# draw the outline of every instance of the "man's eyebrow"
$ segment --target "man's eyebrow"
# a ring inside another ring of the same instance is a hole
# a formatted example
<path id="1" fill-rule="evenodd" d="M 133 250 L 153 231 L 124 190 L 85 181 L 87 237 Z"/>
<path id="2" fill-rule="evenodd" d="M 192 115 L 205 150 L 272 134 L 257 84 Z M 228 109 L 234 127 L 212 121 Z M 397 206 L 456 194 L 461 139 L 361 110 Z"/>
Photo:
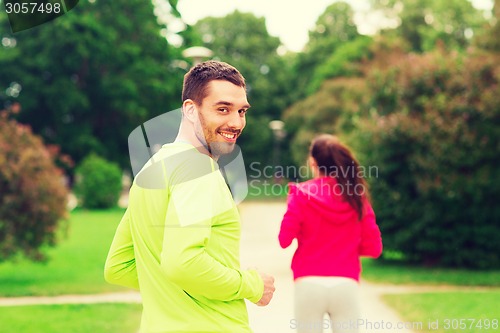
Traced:
<path id="1" fill-rule="evenodd" d="M 226 101 L 221 100 L 213 104 L 213 106 L 223 105 L 228 106 L 234 106 L 234 103 Z M 243 109 L 247 109 L 251 107 L 250 104 L 247 103 L 240 108 Z"/>

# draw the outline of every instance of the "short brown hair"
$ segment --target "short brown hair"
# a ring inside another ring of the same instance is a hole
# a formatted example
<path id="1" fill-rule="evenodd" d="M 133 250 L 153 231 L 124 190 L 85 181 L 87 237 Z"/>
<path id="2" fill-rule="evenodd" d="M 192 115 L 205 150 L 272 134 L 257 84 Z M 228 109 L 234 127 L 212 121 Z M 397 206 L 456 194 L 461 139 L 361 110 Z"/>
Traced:
<path id="1" fill-rule="evenodd" d="M 191 68 L 189 72 L 184 77 L 182 96 L 182 101 L 189 99 L 200 105 L 202 101 L 207 95 L 207 86 L 210 81 L 215 80 L 225 80 L 244 88 L 246 87 L 244 78 L 236 68 L 224 62 L 211 60 L 199 64 Z"/>

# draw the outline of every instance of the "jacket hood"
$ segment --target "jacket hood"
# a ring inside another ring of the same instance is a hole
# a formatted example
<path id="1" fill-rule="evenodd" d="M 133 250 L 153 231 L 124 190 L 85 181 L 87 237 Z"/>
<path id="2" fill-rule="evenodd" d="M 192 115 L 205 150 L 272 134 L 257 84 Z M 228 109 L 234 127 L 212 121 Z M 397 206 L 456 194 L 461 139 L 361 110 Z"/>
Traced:
<path id="1" fill-rule="evenodd" d="M 354 191 L 353 187 L 344 189 L 333 177 L 320 177 L 301 183 L 289 183 L 289 197 L 298 196 L 303 197 L 307 210 L 329 222 L 339 224 L 350 222 L 357 219 L 358 215 L 356 211 L 343 197 L 343 191 Z"/>

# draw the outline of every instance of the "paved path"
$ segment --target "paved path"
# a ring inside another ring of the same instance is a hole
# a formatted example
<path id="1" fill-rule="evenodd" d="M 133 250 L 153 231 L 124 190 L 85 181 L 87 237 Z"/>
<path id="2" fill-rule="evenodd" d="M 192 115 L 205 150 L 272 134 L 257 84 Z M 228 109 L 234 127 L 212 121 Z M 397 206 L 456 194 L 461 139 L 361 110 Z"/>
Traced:
<path id="1" fill-rule="evenodd" d="M 296 332 L 293 326 L 293 279 L 290 264 L 295 249 L 293 245 L 285 250 L 281 249 L 277 240 L 281 220 L 286 208 L 285 204 L 281 202 L 265 204 L 248 202 L 240 206 L 242 218 L 242 234 L 241 251 L 242 267 L 255 267 L 275 277 L 276 292 L 272 301 L 267 307 L 258 307 L 253 304 L 248 304 L 251 325 L 256 333 L 281 333 Z M 375 328 L 381 325 L 382 320 L 386 323 L 390 322 L 395 324 L 402 321 L 393 310 L 386 306 L 379 298 L 380 290 L 363 281 L 361 285 L 362 315 L 362 323 L 360 332 L 385 332 L 379 328 Z M 411 333 L 411 330 L 398 329 L 397 332 L 404 333 Z"/>
<path id="2" fill-rule="evenodd" d="M 275 277 L 276 292 L 270 305 L 266 307 L 259 307 L 251 303 L 247 304 L 252 328 L 257 333 L 280 333 L 297 332 L 293 328 L 293 282 L 292 273 L 289 267 L 294 250 L 294 246 L 284 250 L 280 248 L 277 239 L 280 223 L 286 207 L 283 202 L 273 202 L 264 204 L 256 202 L 246 202 L 240 206 L 242 219 L 241 259 L 243 268 L 255 267 Z M 380 328 L 381 322 L 395 324 L 403 322 L 395 312 L 384 304 L 380 299 L 380 294 L 397 293 L 462 290 L 460 287 L 412 286 L 400 286 L 372 284 L 362 280 L 361 287 L 362 313 L 363 326 L 360 333 L 377 332 L 392 332 L 411 333 L 411 331 L 402 329 L 384 330 Z M 65 295 L 53 297 L 34 297 L 0 298 L 0 306 L 17 306 L 35 304 L 102 303 L 122 302 L 140 303 L 141 299 L 139 294 L 135 292 L 124 292 L 93 295 Z"/>
<path id="3" fill-rule="evenodd" d="M 35 297 L 18 297 L 0 298 L 0 307 L 5 306 L 15 306 L 36 305 L 59 304 L 83 304 L 106 303 L 141 303 L 141 295 L 137 292 L 120 292 L 118 293 L 108 293 L 84 295 L 69 295 Z"/>

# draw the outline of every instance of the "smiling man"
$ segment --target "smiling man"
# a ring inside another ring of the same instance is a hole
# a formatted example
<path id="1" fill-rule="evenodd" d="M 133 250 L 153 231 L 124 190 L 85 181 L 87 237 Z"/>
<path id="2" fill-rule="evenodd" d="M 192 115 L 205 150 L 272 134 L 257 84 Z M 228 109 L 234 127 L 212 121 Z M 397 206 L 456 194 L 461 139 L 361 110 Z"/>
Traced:
<path id="1" fill-rule="evenodd" d="M 129 205 L 118 227 L 105 264 L 105 277 L 108 282 L 140 290 L 143 302 L 141 333 L 194 332 L 251 332 L 249 325 L 245 299 L 264 307 L 269 303 L 275 290 L 273 277 L 253 270 L 241 270 L 239 260 L 240 217 L 230 191 L 218 167 L 217 160 L 235 149 L 235 145 L 246 124 L 246 112 L 250 106 L 247 100 L 244 77 L 233 67 L 223 62 L 208 61 L 192 68 L 184 78 L 183 93 L 182 120 L 176 140 L 163 146 L 138 173 L 130 190 Z"/>
<path id="2" fill-rule="evenodd" d="M 182 122 L 178 138 L 203 148 L 201 152 L 210 155 L 216 159 L 222 155 L 229 153 L 233 150 L 238 137 L 242 132 L 246 124 L 245 114 L 250 106 L 246 97 L 245 84 L 241 75 L 227 75 L 227 80 L 217 77 L 210 81 L 202 88 L 197 83 L 204 80 L 206 75 L 206 68 L 200 67 L 195 67 L 186 75 L 183 96 L 183 115 L 186 119 Z M 195 80 L 195 84 L 189 85 L 189 79 Z M 211 62 L 212 66 L 219 63 Z"/>

